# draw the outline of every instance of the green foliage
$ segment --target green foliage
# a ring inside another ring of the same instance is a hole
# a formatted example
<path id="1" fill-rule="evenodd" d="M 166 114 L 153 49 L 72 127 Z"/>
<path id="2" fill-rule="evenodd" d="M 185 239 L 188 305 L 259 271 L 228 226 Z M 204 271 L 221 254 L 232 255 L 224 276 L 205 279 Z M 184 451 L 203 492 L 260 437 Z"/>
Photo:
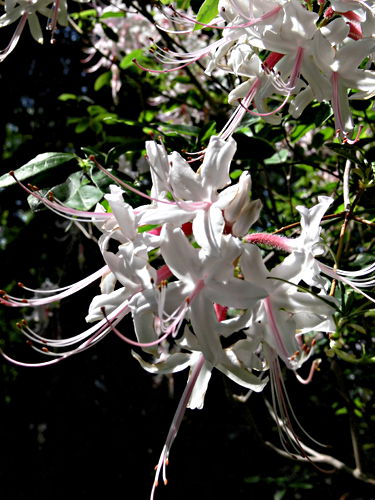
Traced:
<path id="1" fill-rule="evenodd" d="M 205 0 L 198 11 L 197 18 L 198 23 L 207 24 L 212 20 L 218 15 L 218 8 L 219 0 Z M 202 24 L 196 24 L 194 30 L 202 29 Z"/>
<path id="2" fill-rule="evenodd" d="M 28 180 L 43 172 L 57 167 L 77 157 L 72 153 L 64 153 L 52 152 L 50 153 L 43 153 L 38 155 L 27 163 L 13 171 L 19 181 Z M 15 178 L 9 174 L 5 174 L 0 177 L 0 188 L 9 186 L 16 183 Z"/>

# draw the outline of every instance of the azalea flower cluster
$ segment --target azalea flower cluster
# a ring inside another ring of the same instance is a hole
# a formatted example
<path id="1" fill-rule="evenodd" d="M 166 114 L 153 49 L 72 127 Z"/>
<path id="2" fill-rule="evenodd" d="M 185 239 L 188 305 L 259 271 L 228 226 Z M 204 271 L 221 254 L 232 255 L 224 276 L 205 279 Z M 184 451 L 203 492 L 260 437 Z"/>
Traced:
<path id="1" fill-rule="evenodd" d="M 87 72 L 93 73 L 103 69 L 111 70 L 111 85 L 113 101 L 118 105 L 118 95 L 122 85 L 120 65 L 122 60 L 125 56 L 146 48 L 156 43 L 161 43 L 161 38 L 159 30 L 168 29 L 169 23 L 163 14 L 158 10 L 145 7 L 148 15 L 152 17 L 153 21 L 143 15 L 139 6 L 129 8 L 122 2 L 117 1 L 106 7 L 96 7 L 98 19 L 90 36 L 92 46 L 85 49 L 87 56 L 82 62 L 91 65 L 86 67 Z M 165 85 L 168 89 L 168 95 L 159 95 L 148 99 L 149 105 L 160 108 L 156 118 L 162 122 L 171 121 L 175 124 L 192 124 L 192 119 L 197 122 L 201 121 L 204 114 L 186 103 L 181 105 L 182 96 L 192 88 L 192 84 L 175 81 L 175 75 L 167 75 Z M 207 44 L 207 36 L 201 31 L 196 37 L 187 36 L 179 38 L 179 45 L 187 52 L 201 48 Z M 179 104 L 172 109 L 162 111 L 162 105 L 179 96 Z M 106 32 L 107 27 L 114 33 L 113 39 L 109 38 Z"/>
<path id="2" fill-rule="evenodd" d="M 219 17 L 207 26 L 217 28 L 223 35 L 204 48 L 187 54 L 158 48 L 155 55 L 165 67 L 166 72 L 177 70 L 203 58 L 210 59 L 205 68 L 208 75 L 218 70 L 237 77 L 237 83 L 228 96 L 229 103 L 240 104 L 221 133 L 221 137 L 227 138 L 235 131 L 246 112 L 275 123 L 280 121 L 279 113 L 289 102 L 289 113 L 297 119 L 311 101 L 329 101 L 333 109 L 337 131 L 345 141 L 350 141 L 349 137 L 354 127 L 348 99 L 367 99 L 373 96 L 375 89 L 375 73 L 370 67 L 375 49 L 375 20 L 373 2 L 338 0 L 317 3 L 317 13 L 313 10 L 310 2 L 304 3 L 298 0 L 219 0 Z M 165 14 L 173 21 L 184 22 L 187 30 L 196 25 L 197 19 L 170 9 Z"/>
<path id="3" fill-rule="evenodd" d="M 63 26 L 68 26 L 68 21 L 67 0 L 7 0 L 2 2 L 4 11 L 0 17 L 0 28 L 8 26 L 18 21 L 16 29 L 9 43 L 6 48 L 0 51 L 0 62 L 2 62 L 15 48 L 22 34 L 24 27 L 28 24 L 32 37 L 39 43 L 43 43 L 43 34 L 38 15 L 39 13 L 47 18 L 46 28 L 51 34 L 51 43 L 55 42 L 54 34 L 58 25 Z M 74 0 L 80 3 L 86 3 L 90 0 Z"/>
<path id="4" fill-rule="evenodd" d="M 114 181 L 105 197 L 110 212 L 101 203 L 91 212 L 66 207 L 50 193 L 46 197 L 36 188 L 25 186 L 12 174 L 25 191 L 56 213 L 76 223 L 84 222 L 94 225 L 100 233 L 98 244 L 104 263 L 102 268 L 76 283 L 57 289 L 33 289 L 19 285 L 35 296 L 27 299 L 0 292 L 0 304 L 12 307 L 43 307 L 67 297 L 100 279 L 100 286 L 87 311 L 88 328 L 67 338 L 47 338 L 23 320 L 17 324 L 34 351 L 46 355 L 48 360 L 35 363 L 23 363 L 2 352 L 5 358 L 21 366 L 43 366 L 57 363 L 93 346 L 111 332 L 133 347 L 132 355 L 145 370 L 153 374 L 169 374 L 189 369 L 189 377 L 165 442 L 157 467 L 151 498 L 161 474 L 165 482 L 169 453 L 186 409 L 202 409 L 212 372 L 216 369 L 249 392 L 260 392 L 269 384 L 282 443 L 288 452 L 308 458 L 295 427 L 301 427 L 290 406 L 281 372 L 283 363 L 303 384 L 310 381 L 318 365 L 318 360 L 312 361 L 306 378 L 298 370 L 309 360 L 319 335 L 335 330 L 334 315 L 339 303 L 329 292 L 329 278 L 341 281 L 373 301 L 363 290 L 374 285 L 374 264 L 360 271 L 347 272 L 333 268 L 319 260 L 326 250 L 321 237 L 321 221 L 334 199 L 323 195 L 313 207 L 296 206 L 300 216 L 300 236 L 289 238 L 257 230 L 262 201 L 250 199 L 252 181 L 249 171 L 244 171 L 235 183 L 231 182 L 230 167 L 236 151 L 236 143 L 232 136 L 245 114 L 249 113 L 275 123 L 280 121 L 279 113 L 287 105 L 292 116 L 298 118 L 312 100 L 331 102 L 339 134 L 347 143 L 354 128 L 349 103 L 351 98 L 366 99 L 374 94 L 375 76 L 371 68 L 375 46 L 374 33 L 375 21 L 372 3 L 352 0 L 333 0 L 328 4 L 319 1 L 317 11 L 297 0 L 219 0 L 219 17 L 209 25 L 223 35 L 211 42 L 191 36 L 193 49 L 183 54 L 156 45 L 153 54 L 166 68 L 150 72 L 171 73 L 199 60 L 205 64 L 207 74 L 234 75 L 235 86 L 229 93 L 229 102 L 239 105 L 218 136 L 212 136 L 206 149 L 188 161 L 177 152 L 168 153 L 162 142 L 148 141 L 146 147 L 152 185 L 150 195 L 142 193 L 104 168 L 92 156 L 91 161 Z M 108 18 L 104 22 L 119 35 L 120 45 L 105 40 L 103 26 L 97 30 L 94 47 L 104 55 L 90 71 L 105 65 L 111 69 L 114 99 L 121 86 L 118 68 L 113 64 L 121 52 L 140 47 L 150 32 L 150 23 L 141 16 L 127 12 L 125 17 Z M 36 41 L 42 41 L 38 13 L 49 17 L 48 27 L 53 33 L 58 23 L 64 26 L 68 20 L 65 0 L 19 0 L 5 3 L 5 12 L 0 18 L 0 28 L 21 19 L 10 43 L 0 54 L 0 62 L 13 50 L 27 22 Z M 190 32 L 198 19 L 168 8 L 163 11 L 183 35 Z M 139 206 L 132 206 L 126 201 L 129 189 L 148 201 Z M 130 316 L 134 326 L 134 336 L 124 333 L 121 321 Z M 280 253 L 278 263 L 267 267 L 268 257 Z M 161 20 L 159 27 L 169 31 Z"/>
<path id="5" fill-rule="evenodd" d="M 89 63 L 94 60 L 94 63 L 85 70 L 88 72 L 94 72 L 102 68 L 110 70 L 112 74 L 111 79 L 112 96 L 115 102 L 117 102 L 117 96 L 122 84 L 120 76 L 120 72 L 119 63 L 124 55 L 138 49 L 142 49 L 150 45 L 152 39 L 158 43 L 160 36 L 154 24 L 152 23 L 141 14 L 130 9 L 123 2 L 115 2 L 109 6 L 96 8 L 100 22 L 96 22 L 90 38 L 92 42 L 92 46 L 84 50 L 89 56 L 82 62 Z M 107 36 L 105 31 L 106 27 L 110 28 L 115 35 L 116 40 L 112 39 Z M 117 18 L 117 13 L 123 13 L 123 16 Z M 95 60 L 96 54 L 100 54 L 99 60 Z"/>
<path id="6" fill-rule="evenodd" d="M 298 452 L 299 439 L 293 428 L 293 419 L 281 374 L 280 360 L 304 383 L 309 382 L 318 363 L 311 363 L 310 375 L 305 380 L 297 372 L 313 351 L 316 333 L 333 331 L 336 300 L 328 294 L 325 275 L 344 281 L 357 290 L 375 283 L 369 276 L 374 270 L 374 266 L 353 274 L 334 270 L 317 259 L 324 251 L 319 223 L 334 199 L 322 195 L 313 208 L 297 207 L 301 215 L 301 231 L 297 238 L 288 238 L 252 230 L 262 208 L 260 200 L 250 200 L 251 178 L 248 172 L 243 172 L 237 183 L 232 184 L 229 173 L 236 146 L 235 141 L 212 136 L 203 160 L 196 171 L 177 151 L 168 155 L 163 145 L 153 141 L 145 143 L 152 177 L 151 196 L 145 195 L 118 179 L 98 164 L 116 182 L 105 197 L 111 210 L 107 213 L 100 203 L 92 213 L 66 207 L 49 195 L 45 197 L 20 183 L 22 187 L 52 210 L 69 219 L 94 223 L 101 232 L 99 247 L 106 265 L 90 276 L 72 285 L 55 290 L 33 290 L 21 284 L 24 289 L 37 294 L 37 298 L 19 298 L 2 292 L 0 303 L 13 307 L 36 307 L 60 300 L 101 278 L 100 293 L 93 298 L 85 320 L 94 325 L 70 338 L 49 339 L 34 331 L 24 319 L 18 324 L 33 349 L 50 357 L 49 361 L 31 364 L 13 360 L 4 352 L 4 357 L 22 366 L 41 366 L 56 363 L 94 345 L 111 331 L 135 348 L 133 355 L 144 369 L 154 374 L 174 373 L 189 368 L 190 375 L 160 458 L 153 491 L 162 470 L 164 477 L 169 452 L 186 408 L 202 408 L 212 369 L 217 369 L 239 385 L 251 391 L 261 392 L 270 379 L 275 413 L 287 423 L 286 441 Z M 259 246 L 272 248 L 289 254 L 271 269 L 266 268 L 264 252 Z M 136 207 L 131 206 L 123 199 L 129 189 L 147 198 L 149 203 Z M 132 315 L 135 337 L 131 338 L 122 331 L 120 323 L 126 315 Z"/>

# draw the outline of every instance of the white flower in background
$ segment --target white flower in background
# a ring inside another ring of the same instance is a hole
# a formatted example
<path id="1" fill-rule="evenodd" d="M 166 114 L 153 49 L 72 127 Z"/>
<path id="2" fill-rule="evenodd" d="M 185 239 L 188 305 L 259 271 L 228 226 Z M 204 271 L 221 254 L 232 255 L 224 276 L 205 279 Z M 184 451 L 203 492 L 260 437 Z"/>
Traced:
<path id="1" fill-rule="evenodd" d="M 103 68 L 111 71 L 112 75 L 111 79 L 112 97 L 116 103 L 118 99 L 118 93 L 121 89 L 122 83 L 120 76 L 119 64 L 124 56 L 138 49 L 143 49 L 149 46 L 154 41 L 158 41 L 160 38 L 158 31 L 152 22 L 141 14 L 127 7 L 122 1 L 117 1 L 103 8 L 97 7 L 98 16 L 101 21 L 96 23 L 91 36 L 92 47 L 85 49 L 88 56 L 83 62 L 89 63 L 94 59 L 94 63 L 85 70 L 88 72 L 94 72 Z M 109 38 L 105 30 L 105 26 L 111 29 L 116 36 L 116 40 Z M 123 13 L 123 16 L 117 17 L 118 13 Z M 98 60 L 96 55 L 100 56 Z"/>
<path id="2" fill-rule="evenodd" d="M 38 14 L 44 15 L 47 19 L 46 29 L 51 32 L 51 43 L 54 43 L 54 33 L 58 25 L 68 26 L 67 0 L 9 0 L 5 2 L 5 11 L 0 18 L 0 28 L 10 25 L 19 19 L 19 22 L 10 42 L 6 48 L 0 51 L 0 61 L 1 63 L 15 48 L 27 22 L 32 36 L 38 43 L 43 43 L 43 35 Z M 90 0 L 75 0 L 82 3 L 88 2 Z"/>

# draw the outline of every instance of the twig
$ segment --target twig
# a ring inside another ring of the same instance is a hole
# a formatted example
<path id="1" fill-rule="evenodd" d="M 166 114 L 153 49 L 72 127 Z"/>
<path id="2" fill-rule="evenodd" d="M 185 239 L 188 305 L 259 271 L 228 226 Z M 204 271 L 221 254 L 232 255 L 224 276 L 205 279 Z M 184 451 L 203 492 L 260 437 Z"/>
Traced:
<path id="1" fill-rule="evenodd" d="M 357 434 L 356 433 L 351 425 L 351 434 L 355 457 L 355 462 L 356 466 L 354 469 L 350 467 L 343 462 L 329 455 L 318 452 L 306 445 L 298 439 L 298 447 L 303 450 L 306 454 L 305 456 L 290 453 L 277 447 L 269 441 L 265 441 L 265 445 L 271 448 L 284 457 L 304 462 L 314 462 L 325 463 L 334 467 L 334 469 L 343 471 L 357 479 L 366 483 L 375 485 L 375 478 L 368 476 L 362 472 L 361 463 L 360 465 L 358 443 L 355 439 L 353 443 L 353 435 Z M 269 402 L 265 400 L 267 408 L 271 416 L 278 426 L 284 430 L 292 441 L 296 441 L 296 436 L 290 430 L 286 424 L 281 418 L 277 416 Z M 341 379 L 339 382 L 340 390 L 346 390 Z M 346 398 L 345 391 L 342 396 Z"/>
<path id="2" fill-rule="evenodd" d="M 304 451 L 309 454 L 308 458 L 301 456 L 292 455 L 276 446 L 269 441 L 265 441 L 265 445 L 269 447 L 275 451 L 282 456 L 290 459 L 297 460 L 303 462 L 314 462 L 325 463 L 333 467 L 337 470 L 345 472 L 355 478 L 363 482 L 370 484 L 375 485 L 375 479 L 368 476 L 364 474 L 357 468 L 353 469 L 348 466 L 344 463 L 336 458 L 326 454 L 319 453 L 312 449 L 301 443 L 300 444 Z"/>
<path id="3" fill-rule="evenodd" d="M 337 269 L 343 252 L 344 244 L 344 239 L 345 235 L 351 215 L 352 209 L 349 193 L 349 181 L 351 164 L 350 160 L 346 160 L 345 167 L 343 179 L 343 194 L 345 210 L 344 220 L 340 231 L 338 247 L 336 254 L 336 259 L 334 269 Z M 329 295 L 334 296 L 337 284 L 337 280 L 333 280 L 331 286 Z"/>
<path id="4" fill-rule="evenodd" d="M 300 221 L 293 223 L 283 227 L 273 232 L 272 234 L 276 234 L 284 232 L 290 229 L 296 228 L 296 227 L 300 226 Z M 343 211 L 336 214 L 329 214 L 322 217 L 322 220 L 328 220 L 336 218 L 340 218 L 344 216 L 346 212 L 344 211 Z M 362 218 L 361 220 L 357 220 L 362 223 Z"/>

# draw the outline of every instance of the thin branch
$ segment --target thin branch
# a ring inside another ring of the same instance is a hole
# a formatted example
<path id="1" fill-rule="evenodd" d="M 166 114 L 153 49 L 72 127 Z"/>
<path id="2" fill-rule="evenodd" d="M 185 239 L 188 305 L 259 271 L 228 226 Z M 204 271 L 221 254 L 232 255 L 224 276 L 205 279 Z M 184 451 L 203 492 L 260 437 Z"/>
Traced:
<path id="1" fill-rule="evenodd" d="M 352 211 L 352 206 L 350 201 L 349 188 L 349 181 L 351 164 L 350 160 L 347 160 L 345 166 L 344 174 L 343 179 L 343 194 L 345 210 L 344 215 L 344 220 L 340 230 L 339 240 L 334 268 L 335 270 L 338 267 L 343 253 L 345 235 L 347 230 L 351 215 Z M 333 280 L 331 286 L 329 295 L 334 296 L 337 284 L 337 280 Z"/>
<path id="2" fill-rule="evenodd" d="M 309 447 L 298 439 L 298 445 L 306 454 L 305 456 L 296 454 L 293 454 L 279 448 L 270 442 L 265 440 L 265 445 L 269 447 L 284 457 L 308 463 L 314 462 L 325 463 L 332 466 L 335 470 L 343 471 L 357 479 L 366 483 L 375 485 L 375 478 L 370 477 L 362 472 L 361 464 L 360 464 L 358 443 L 355 439 L 353 443 L 353 437 L 356 433 L 351 425 L 351 434 L 355 457 L 355 462 L 356 466 L 354 469 L 350 467 L 343 462 L 330 455 L 321 453 Z M 284 421 L 275 414 L 269 402 L 265 399 L 266 406 L 271 416 L 278 426 L 286 432 L 291 440 L 295 441 L 296 437 L 290 430 Z M 346 390 L 341 379 L 339 385 L 341 391 Z M 345 400 L 347 395 L 344 392 L 343 396 Z M 325 471 L 329 473 L 332 471 Z"/>
<path id="3" fill-rule="evenodd" d="M 292 229 L 300 226 L 300 221 L 284 226 L 281 228 L 277 230 L 270 234 L 276 234 L 284 232 L 290 229 Z M 334 214 L 329 214 L 322 217 L 322 220 L 328 220 L 338 218 L 340 218 L 344 216 L 346 212 L 344 211 Z M 362 222 L 363 220 L 359 218 L 358 222 Z"/>
<path id="4" fill-rule="evenodd" d="M 314 462 L 325 463 L 333 467 L 337 470 L 342 471 L 350 475 L 356 479 L 369 484 L 375 485 L 375 479 L 364 474 L 357 468 L 353 469 L 348 466 L 344 463 L 336 458 L 326 454 L 319 453 L 303 444 L 304 443 L 300 443 L 300 446 L 309 454 L 309 458 L 307 458 L 300 456 L 291 455 L 285 451 L 279 448 L 270 442 L 265 440 L 265 445 L 275 451 L 283 457 L 304 462 Z"/>

